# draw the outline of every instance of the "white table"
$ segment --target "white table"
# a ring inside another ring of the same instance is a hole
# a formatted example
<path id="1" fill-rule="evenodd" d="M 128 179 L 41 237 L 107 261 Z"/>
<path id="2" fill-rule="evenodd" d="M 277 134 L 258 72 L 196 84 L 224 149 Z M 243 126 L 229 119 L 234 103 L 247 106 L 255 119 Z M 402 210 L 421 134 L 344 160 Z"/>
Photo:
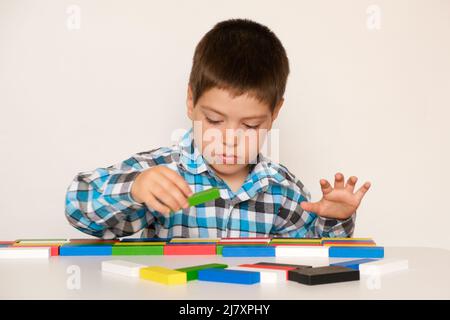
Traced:
<path id="1" fill-rule="evenodd" d="M 192 281 L 184 285 L 167 286 L 149 281 L 117 275 L 102 273 L 100 261 L 114 259 L 127 260 L 140 263 L 175 268 L 217 262 L 233 265 L 263 261 L 268 261 L 284 263 L 311 264 L 315 266 L 325 265 L 331 261 L 342 261 L 342 259 L 319 259 L 284 258 L 224 258 L 220 256 L 142 256 L 70 257 L 53 257 L 48 260 L 0 260 L 0 299 L 208 299 L 351 299 L 450 299 L 450 251 L 444 249 L 409 247 L 385 248 L 385 258 L 405 258 L 409 260 L 410 269 L 376 278 L 361 277 L 360 281 L 312 286 L 308 286 L 289 281 L 278 284 L 237 285 L 233 284 Z M 77 283 L 73 270 L 80 270 L 80 289 L 76 288 Z M 70 289 L 68 283 L 76 287 Z"/>

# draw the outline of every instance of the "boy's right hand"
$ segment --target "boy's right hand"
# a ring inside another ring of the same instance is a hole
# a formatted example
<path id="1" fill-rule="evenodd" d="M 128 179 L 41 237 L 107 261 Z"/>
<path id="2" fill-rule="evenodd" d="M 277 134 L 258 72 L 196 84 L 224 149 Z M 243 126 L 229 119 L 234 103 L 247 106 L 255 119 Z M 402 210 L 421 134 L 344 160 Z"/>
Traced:
<path id="1" fill-rule="evenodd" d="M 131 194 L 134 200 L 140 203 L 144 203 L 149 207 L 157 211 L 168 215 L 172 211 L 178 211 L 182 208 L 188 208 L 189 205 L 187 199 L 193 193 L 185 180 L 176 172 L 164 166 L 156 166 L 141 172 L 134 180 L 131 190 Z"/>

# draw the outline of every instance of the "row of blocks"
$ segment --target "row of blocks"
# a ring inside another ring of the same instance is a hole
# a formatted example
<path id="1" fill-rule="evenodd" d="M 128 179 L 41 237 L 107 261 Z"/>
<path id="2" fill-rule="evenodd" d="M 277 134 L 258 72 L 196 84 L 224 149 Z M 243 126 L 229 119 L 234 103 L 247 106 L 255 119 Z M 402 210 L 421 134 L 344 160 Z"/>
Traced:
<path id="1" fill-rule="evenodd" d="M 328 257 L 351 258 L 384 258 L 384 247 L 376 246 L 373 240 L 348 238 L 342 239 L 292 239 L 280 238 L 276 239 L 264 238 L 226 238 L 215 241 L 211 239 L 125 239 L 121 241 L 83 240 L 72 240 L 68 242 L 57 240 L 21 240 L 8 245 L 3 244 L 7 247 L 0 248 L 0 257 L 29 257 L 33 255 L 46 256 L 45 251 L 49 251 L 49 256 L 98 256 L 121 255 L 221 255 L 225 257 Z M 332 241 L 334 245 L 324 245 L 328 241 Z"/>
<path id="2" fill-rule="evenodd" d="M 53 255 L 68 256 L 104 256 L 143 255 L 215 255 L 220 254 L 224 257 L 321 257 L 344 258 L 384 258 L 384 247 L 316 247 L 272 246 L 225 246 L 218 248 L 214 245 L 151 245 L 135 246 L 113 245 L 73 245 L 69 244 L 58 247 L 16 247 L 0 248 L 0 257 L 17 256 L 31 257 L 34 253 L 39 256 L 46 257 Z"/>
<path id="3" fill-rule="evenodd" d="M 308 285 L 313 285 L 360 280 L 360 274 L 366 275 L 383 274 L 408 269 L 408 260 L 389 259 L 385 260 L 364 260 L 357 260 L 320 267 L 313 267 L 305 265 L 284 264 L 267 262 L 261 262 L 253 264 L 244 264 L 230 268 L 225 264 L 215 263 L 176 269 L 171 269 L 158 266 L 146 266 L 126 261 L 117 260 L 103 261 L 102 266 L 103 271 L 152 281 L 168 285 L 173 284 L 182 284 L 194 280 L 241 284 L 274 283 L 289 280 Z"/>

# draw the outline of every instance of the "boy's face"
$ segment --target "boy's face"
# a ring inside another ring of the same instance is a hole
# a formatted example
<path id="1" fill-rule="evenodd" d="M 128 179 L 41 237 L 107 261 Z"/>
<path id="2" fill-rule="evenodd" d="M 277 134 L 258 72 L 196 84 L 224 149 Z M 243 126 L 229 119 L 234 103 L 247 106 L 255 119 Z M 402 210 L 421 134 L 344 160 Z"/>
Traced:
<path id="1" fill-rule="evenodd" d="M 256 162 L 256 158 L 268 132 L 277 116 L 283 102 L 282 99 L 272 113 L 269 106 L 246 94 L 233 98 L 226 89 L 213 88 L 203 93 L 194 107 L 191 88 L 189 86 L 187 100 L 188 116 L 193 122 L 195 143 L 201 152 L 203 156 L 218 174 L 228 176 L 241 172 L 247 169 L 248 164 Z"/>

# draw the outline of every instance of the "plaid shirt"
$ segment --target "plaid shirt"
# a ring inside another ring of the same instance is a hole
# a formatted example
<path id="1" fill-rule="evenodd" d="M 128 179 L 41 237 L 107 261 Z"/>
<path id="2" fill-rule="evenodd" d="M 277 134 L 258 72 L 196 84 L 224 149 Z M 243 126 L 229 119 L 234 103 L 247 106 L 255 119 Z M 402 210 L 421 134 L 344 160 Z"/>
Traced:
<path id="1" fill-rule="evenodd" d="M 120 163 L 107 167 L 79 173 L 73 180 L 67 190 L 65 205 L 65 211 L 68 221 L 77 229 L 88 234 L 105 239 L 128 236 L 142 230 L 141 237 L 159 237 L 163 238 L 182 237 L 192 237 L 209 238 L 270 236 L 289 237 L 347 237 L 353 234 L 356 213 L 346 220 L 327 219 L 306 211 L 299 206 L 301 201 L 310 201 L 310 194 L 301 182 L 282 165 L 274 163 L 259 153 L 257 162 L 251 165 L 249 174 L 240 189 L 235 194 L 206 162 L 193 142 L 192 127 L 176 145 L 138 153 Z M 131 195 L 131 187 L 137 175 L 142 171 L 158 165 L 163 165 L 175 171 L 185 179 L 193 191 L 197 192 L 213 187 L 219 188 L 222 198 L 172 213 L 168 217 L 134 200 Z"/>

